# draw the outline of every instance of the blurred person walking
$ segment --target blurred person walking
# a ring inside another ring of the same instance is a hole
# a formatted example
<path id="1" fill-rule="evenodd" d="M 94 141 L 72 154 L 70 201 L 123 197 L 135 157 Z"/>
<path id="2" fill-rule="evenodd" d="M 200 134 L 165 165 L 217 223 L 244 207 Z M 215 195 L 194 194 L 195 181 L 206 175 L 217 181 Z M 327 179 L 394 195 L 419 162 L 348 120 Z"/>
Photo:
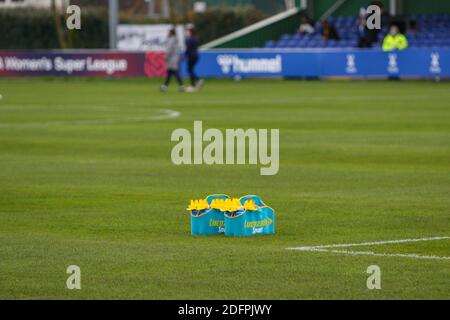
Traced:
<path id="1" fill-rule="evenodd" d="M 200 80 L 195 71 L 195 68 L 198 62 L 199 58 L 199 54 L 198 49 L 199 45 L 195 29 L 192 27 L 188 29 L 188 34 L 186 40 L 186 50 L 185 54 L 187 61 L 187 69 L 189 74 L 190 82 L 190 86 L 191 84 L 190 90 L 196 90 L 201 88 L 204 84 L 204 80 L 201 79 Z"/>
<path id="2" fill-rule="evenodd" d="M 181 50 L 178 41 L 175 28 L 171 28 L 169 32 L 168 37 L 166 44 L 166 53 L 165 57 L 167 65 L 167 73 L 164 84 L 160 88 L 160 92 L 166 92 L 170 83 L 172 76 L 176 76 L 175 77 L 178 83 L 180 92 L 184 92 L 185 90 L 182 80 L 179 73 L 180 61 Z"/>

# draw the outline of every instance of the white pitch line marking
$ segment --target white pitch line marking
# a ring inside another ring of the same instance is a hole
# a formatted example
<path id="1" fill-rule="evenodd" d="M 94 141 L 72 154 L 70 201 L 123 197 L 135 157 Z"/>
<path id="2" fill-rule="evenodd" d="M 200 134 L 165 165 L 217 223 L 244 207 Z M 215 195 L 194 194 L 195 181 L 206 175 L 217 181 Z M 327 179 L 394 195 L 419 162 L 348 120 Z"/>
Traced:
<path id="1" fill-rule="evenodd" d="M 181 101 L 177 100 L 164 101 L 160 103 L 163 105 L 189 105 L 205 104 L 205 103 L 213 105 L 230 105 L 234 106 L 236 105 L 259 104 L 287 103 L 306 102 L 319 102 L 331 100 L 335 101 L 338 100 L 346 101 L 349 100 L 353 101 L 362 100 L 366 101 L 367 100 L 379 99 L 390 100 L 394 99 L 398 100 L 396 96 L 381 96 L 366 95 L 362 96 L 332 96 L 326 97 L 322 96 L 316 97 L 292 97 L 272 99 L 268 98 L 264 99 L 242 99 L 238 100 L 234 99 L 223 99 L 217 100 L 205 99 L 203 98 L 195 101 L 189 100 L 185 100 Z M 401 99 L 408 100 L 427 99 L 427 96 L 419 95 L 421 96 L 415 96 L 401 97 Z"/>
<path id="2" fill-rule="evenodd" d="M 318 245 L 320 246 L 310 246 L 287 248 L 288 250 L 292 250 L 314 252 L 323 252 L 343 254 L 352 255 L 369 255 L 373 256 L 394 257 L 403 257 L 421 259 L 449 260 L 450 260 L 450 257 L 442 256 L 427 256 L 415 254 L 409 254 L 395 253 L 391 254 L 385 253 L 377 253 L 369 251 L 361 251 L 339 250 L 331 249 L 334 248 L 345 248 L 358 246 L 374 246 L 388 244 L 408 243 L 424 241 L 428 241 L 445 240 L 450 239 L 449 235 L 442 237 L 432 237 L 426 238 L 408 239 L 392 240 L 373 242 L 356 243 L 346 244 Z"/>
<path id="3" fill-rule="evenodd" d="M 97 124 L 110 124 L 123 123 L 138 122 L 155 121 L 166 120 L 176 118 L 182 114 L 180 112 L 168 109 L 158 109 L 157 111 L 161 113 L 160 115 L 145 116 L 137 117 L 112 118 L 102 119 L 96 119 L 74 120 L 54 121 L 42 122 L 28 123 L 0 124 L 0 128 L 3 127 L 32 126 L 39 126 L 62 125 L 74 125 Z"/>

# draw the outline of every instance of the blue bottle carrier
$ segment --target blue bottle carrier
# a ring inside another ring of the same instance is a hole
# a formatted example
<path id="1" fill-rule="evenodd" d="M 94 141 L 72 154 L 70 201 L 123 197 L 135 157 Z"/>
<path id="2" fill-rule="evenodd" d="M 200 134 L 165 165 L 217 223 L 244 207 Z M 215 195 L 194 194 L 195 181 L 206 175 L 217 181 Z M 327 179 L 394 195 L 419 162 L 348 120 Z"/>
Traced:
<path id="1" fill-rule="evenodd" d="M 225 233 L 224 220 L 224 212 L 210 207 L 200 210 L 191 210 L 191 235 L 208 235 L 223 234 Z M 205 199 L 208 205 L 211 205 L 211 202 L 215 199 L 222 199 L 224 200 L 229 199 L 229 196 L 222 194 L 218 194 L 214 195 L 210 195 Z"/>
<path id="2" fill-rule="evenodd" d="M 275 219 L 274 210 L 263 203 L 259 196 L 253 195 L 247 195 L 239 199 L 243 206 L 247 200 L 253 200 L 256 207 L 255 210 L 244 209 L 236 212 L 225 212 L 225 235 L 230 236 L 249 236 L 263 234 L 275 234 Z"/>
<path id="3" fill-rule="evenodd" d="M 234 204 L 233 210 L 226 206 L 220 209 L 209 207 L 214 199 L 220 199 L 224 201 L 231 201 L 229 196 L 223 194 L 209 195 L 205 200 L 199 200 L 204 205 L 200 205 L 201 210 L 191 210 L 191 231 L 192 235 L 205 235 L 224 234 L 227 236 L 249 236 L 275 233 L 275 213 L 273 209 L 265 204 L 258 195 L 248 195 L 234 200 L 239 202 Z"/>

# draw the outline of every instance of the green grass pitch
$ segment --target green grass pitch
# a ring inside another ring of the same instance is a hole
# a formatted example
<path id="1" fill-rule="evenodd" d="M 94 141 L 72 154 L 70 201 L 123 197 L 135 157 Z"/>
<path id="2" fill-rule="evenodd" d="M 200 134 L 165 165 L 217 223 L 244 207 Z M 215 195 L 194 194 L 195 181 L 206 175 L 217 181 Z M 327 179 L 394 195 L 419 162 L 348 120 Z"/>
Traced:
<path id="1" fill-rule="evenodd" d="M 174 85 L 166 95 L 156 91 L 160 82 L 141 79 L 127 80 L 4 79 L 0 80 L 0 204 L 0 299 L 208 299 L 407 299 L 450 299 L 450 260 L 430 260 L 391 256 L 356 256 L 326 252 L 288 251 L 292 247 L 444 236 L 450 235 L 450 84 L 425 82 L 318 82 L 263 80 L 226 81 L 210 80 L 202 92 L 195 94 L 179 94 Z M 193 129 L 193 120 L 202 120 L 204 128 L 280 128 L 280 170 L 276 176 L 261 176 L 255 165 L 174 166 L 171 161 L 171 132 L 177 128 Z M 190 218 L 186 208 L 188 201 L 212 193 L 226 193 L 234 196 L 257 194 L 276 210 L 276 235 L 246 238 L 196 237 L 190 235 Z M 385 245 L 351 249 L 381 253 L 450 256 L 450 240 Z M 81 290 L 68 290 L 66 269 L 70 264 L 81 267 Z M 381 267 L 381 290 L 367 290 L 367 270 L 371 264 Z M 181 112 L 178 118 L 153 121 L 144 119 L 160 114 L 161 108 Z"/>

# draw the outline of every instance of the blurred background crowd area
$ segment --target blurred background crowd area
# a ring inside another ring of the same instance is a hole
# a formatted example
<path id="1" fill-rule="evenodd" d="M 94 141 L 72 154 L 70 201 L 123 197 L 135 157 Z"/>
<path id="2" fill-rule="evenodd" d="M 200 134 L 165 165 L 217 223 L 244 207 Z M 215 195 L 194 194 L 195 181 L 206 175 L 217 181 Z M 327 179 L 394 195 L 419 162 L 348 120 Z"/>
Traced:
<path id="1" fill-rule="evenodd" d="M 250 42 L 242 47 L 288 48 L 346 48 L 351 47 L 378 48 L 390 25 L 395 23 L 408 38 L 411 47 L 450 46 L 450 1 L 436 0 L 396 0 L 394 9 L 391 0 L 375 1 L 382 9 L 382 30 L 369 36 L 370 40 L 366 42 L 365 17 L 364 9 L 373 2 L 368 0 L 203 0 L 119 0 L 119 19 L 121 24 L 195 24 L 201 44 L 206 43 L 287 10 L 294 8 L 302 9 L 284 25 L 282 31 L 267 37 L 256 45 Z M 0 0 L 0 49 L 29 49 L 108 48 L 108 0 Z M 74 32 L 65 29 L 66 8 L 70 3 L 82 7 L 82 29 Z"/>
<path id="2" fill-rule="evenodd" d="M 396 32 L 407 36 L 406 47 L 450 47 L 450 2 L 442 1 L 433 5 L 433 1 L 416 1 L 412 7 L 404 6 L 413 2 L 403 1 L 399 2 L 395 1 L 393 6 L 391 1 L 369 1 L 366 7 L 348 7 L 351 11 L 337 11 L 330 15 L 324 14 L 318 17 L 303 11 L 300 15 L 300 26 L 295 32 L 285 33 L 277 40 L 269 40 L 265 42 L 264 48 L 370 48 L 379 49 L 387 35 L 392 32 L 392 26 L 396 26 Z M 380 15 L 380 29 L 369 28 L 367 22 L 371 15 L 367 6 L 378 6 Z M 359 1 L 347 2 L 358 6 Z M 420 6 L 425 3 L 429 4 L 426 9 Z"/>

